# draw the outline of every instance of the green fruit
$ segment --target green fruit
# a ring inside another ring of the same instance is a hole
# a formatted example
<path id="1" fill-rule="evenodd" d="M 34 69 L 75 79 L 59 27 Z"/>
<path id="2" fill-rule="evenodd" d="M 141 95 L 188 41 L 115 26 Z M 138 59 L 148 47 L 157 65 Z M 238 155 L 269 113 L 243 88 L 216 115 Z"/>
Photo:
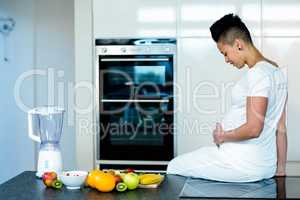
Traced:
<path id="1" fill-rule="evenodd" d="M 58 189 L 62 188 L 63 184 L 60 180 L 56 180 L 52 183 L 52 187 Z"/>
<path id="2" fill-rule="evenodd" d="M 132 173 L 128 173 L 124 175 L 123 180 L 123 181 L 127 186 L 129 190 L 132 190 L 137 188 L 139 183 L 139 176 L 137 174 L 130 172 Z"/>
<path id="3" fill-rule="evenodd" d="M 125 183 L 121 182 L 119 182 L 116 186 L 116 190 L 120 192 L 122 192 L 126 190 L 127 189 L 127 185 Z"/>

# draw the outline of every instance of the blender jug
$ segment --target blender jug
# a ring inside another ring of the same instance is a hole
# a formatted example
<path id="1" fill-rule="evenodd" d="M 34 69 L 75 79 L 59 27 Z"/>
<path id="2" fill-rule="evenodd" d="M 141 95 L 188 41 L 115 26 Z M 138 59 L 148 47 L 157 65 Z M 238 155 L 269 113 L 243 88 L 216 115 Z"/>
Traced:
<path id="1" fill-rule="evenodd" d="M 28 129 L 29 137 L 35 141 L 40 143 L 38 155 L 37 171 L 36 176 L 41 177 L 44 172 L 50 171 L 54 171 L 59 174 L 62 170 L 62 159 L 59 144 L 60 139 L 62 130 L 64 109 L 58 107 L 50 106 L 46 106 L 44 107 L 40 107 L 32 109 L 28 113 Z"/>

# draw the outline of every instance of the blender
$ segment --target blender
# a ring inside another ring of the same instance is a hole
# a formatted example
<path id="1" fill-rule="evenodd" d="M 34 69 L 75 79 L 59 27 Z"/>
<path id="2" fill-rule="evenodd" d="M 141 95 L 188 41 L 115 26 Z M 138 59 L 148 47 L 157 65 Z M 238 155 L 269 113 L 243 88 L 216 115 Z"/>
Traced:
<path id="1" fill-rule="evenodd" d="M 64 109 L 58 107 L 52 106 L 46 106 L 42 107 L 38 107 L 28 111 L 28 133 L 30 138 L 40 144 L 38 155 L 37 170 L 36 177 L 42 177 L 43 173 L 46 172 L 53 171 L 59 174 L 62 170 L 62 158 L 59 143 L 61 135 L 63 123 L 63 119 Z"/>

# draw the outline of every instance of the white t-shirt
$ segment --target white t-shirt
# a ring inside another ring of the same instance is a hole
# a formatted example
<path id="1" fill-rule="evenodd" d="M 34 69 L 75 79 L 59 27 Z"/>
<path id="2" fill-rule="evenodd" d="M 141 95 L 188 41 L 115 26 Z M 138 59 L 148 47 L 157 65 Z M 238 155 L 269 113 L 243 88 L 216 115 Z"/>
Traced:
<path id="1" fill-rule="evenodd" d="M 271 167 L 276 170 L 277 155 L 276 146 L 276 131 L 278 123 L 285 105 L 285 103 L 287 96 L 287 79 L 281 68 L 275 67 L 267 62 L 263 61 L 250 68 L 248 71 L 235 85 L 232 90 L 232 104 L 229 111 L 222 120 L 222 126 L 225 131 L 231 130 L 237 128 L 246 123 L 246 98 L 252 96 L 268 97 L 268 104 L 264 123 L 264 127 L 259 137 L 257 138 L 247 140 L 238 142 L 229 142 L 221 145 L 220 149 L 226 153 L 231 161 L 234 160 L 237 165 L 245 170 L 245 168 L 251 171 L 258 167 L 262 168 Z"/>

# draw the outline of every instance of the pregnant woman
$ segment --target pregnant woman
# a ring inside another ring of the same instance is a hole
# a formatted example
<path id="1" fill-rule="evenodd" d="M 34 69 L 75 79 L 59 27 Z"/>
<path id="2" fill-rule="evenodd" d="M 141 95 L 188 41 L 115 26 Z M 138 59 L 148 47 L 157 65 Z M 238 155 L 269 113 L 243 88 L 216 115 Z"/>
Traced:
<path id="1" fill-rule="evenodd" d="M 202 147 L 192 152 L 180 155 L 169 162 L 167 173 L 227 182 L 250 182 L 273 177 L 274 175 L 285 176 L 285 169 L 287 145 L 285 120 L 286 116 L 285 110 L 287 97 L 287 81 L 285 76 L 276 63 L 264 57 L 254 45 L 248 29 L 238 16 L 229 13 L 217 21 L 210 27 L 211 34 L 213 39 L 216 43 L 219 50 L 225 57 L 225 62 L 229 63 L 238 69 L 242 69 L 245 65 L 249 68 L 247 72 L 235 85 L 232 90 L 232 104 L 230 110 L 225 116 L 221 123 L 217 123 L 212 135 L 217 146 L 212 146 Z"/>

